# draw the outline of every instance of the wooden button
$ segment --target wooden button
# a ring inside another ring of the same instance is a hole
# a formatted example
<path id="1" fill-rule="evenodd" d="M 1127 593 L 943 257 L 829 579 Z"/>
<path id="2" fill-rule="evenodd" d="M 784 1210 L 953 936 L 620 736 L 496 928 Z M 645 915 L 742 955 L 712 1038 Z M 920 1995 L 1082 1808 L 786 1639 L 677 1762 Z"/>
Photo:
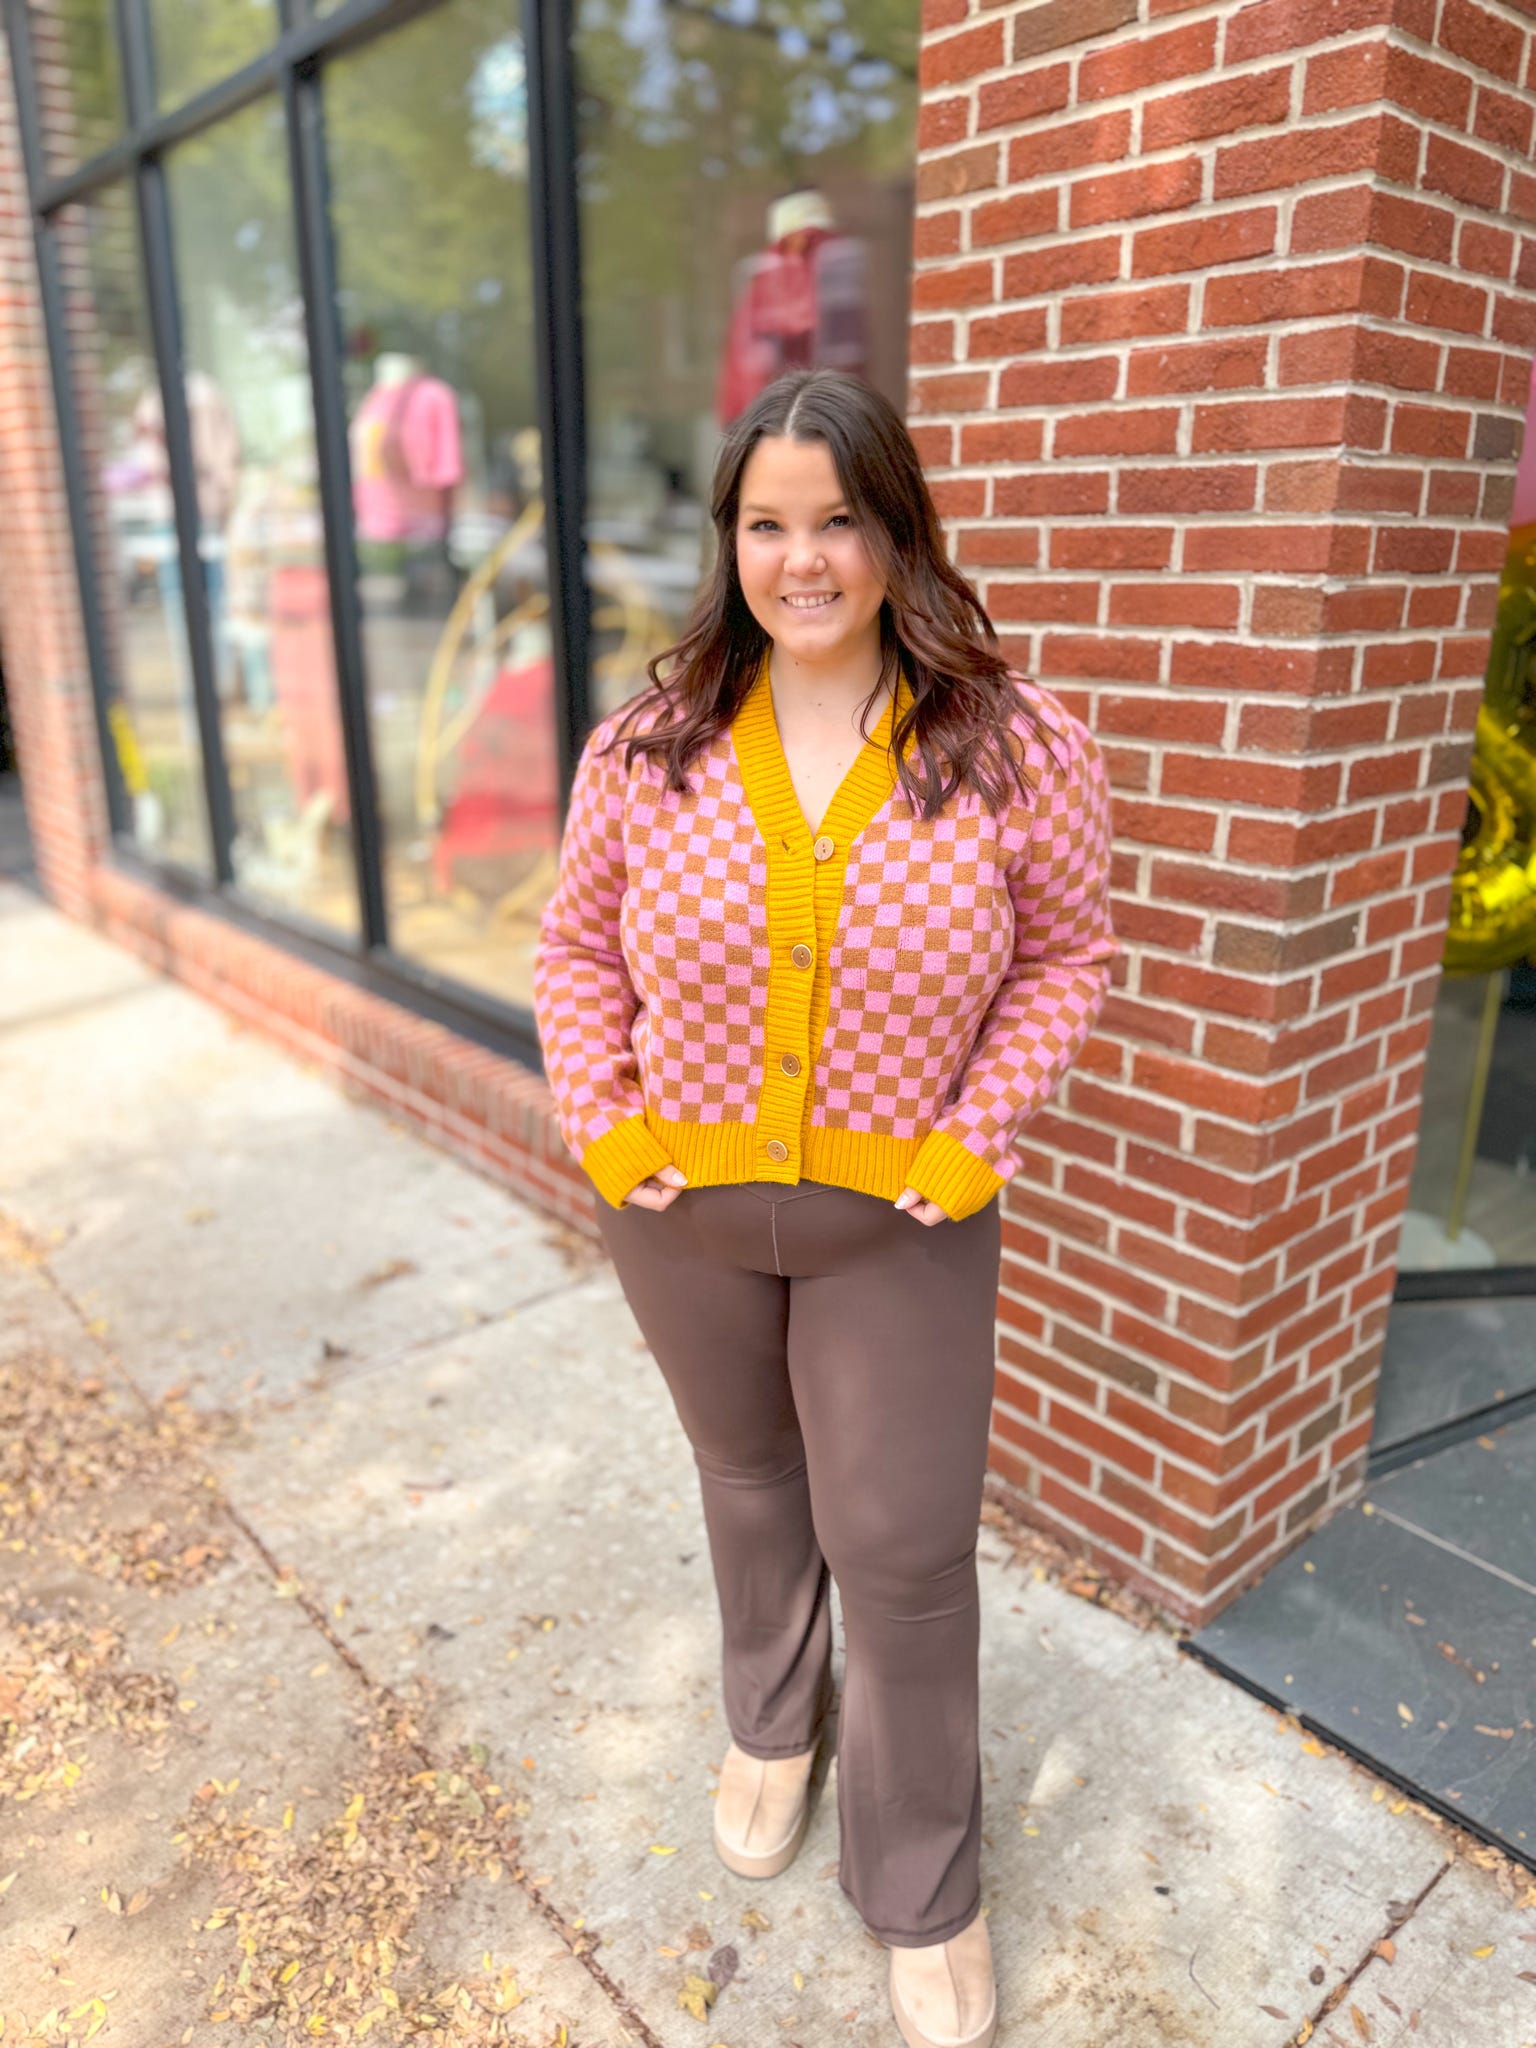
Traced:
<path id="1" fill-rule="evenodd" d="M 798 1057 L 792 1053 L 787 1053 L 781 1057 L 780 1066 L 785 1075 L 794 1076 L 800 1072 L 801 1063 Z"/>
<path id="2" fill-rule="evenodd" d="M 812 963 L 813 955 L 810 947 L 802 943 L 797 945 L 792 949 L 791 957 L 793 964 L 800 968 L 808 968 Z"/>
<path id="3" fill-rule="evenodd" d="M 824 861 L 832 856 L 835 848 L 833 839 L 824 835 L 816 839 L 813 845 L 813 852 L 815 859 L 819 862 Z"/>
<path id="4" fill-rule="evenodd" d="M 768 1156 L 775 1161 L 784 1161 L 787 1157 L 787 1147 L 782 1141 L 775 1139 L 767 1142 L 765 1150 Z"/>

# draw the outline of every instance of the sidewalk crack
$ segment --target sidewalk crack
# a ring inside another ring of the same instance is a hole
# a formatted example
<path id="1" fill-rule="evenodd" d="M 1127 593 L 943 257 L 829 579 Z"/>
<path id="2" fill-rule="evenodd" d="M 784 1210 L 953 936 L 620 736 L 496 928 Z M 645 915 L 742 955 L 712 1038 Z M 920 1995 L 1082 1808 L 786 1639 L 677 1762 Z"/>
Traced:
<path id="1" fill-rule="evenodd" d="M 1333 2014 L 1376 1956 L 1381 1941 L 1392 1939 L 1413 1918 L 1424 1902 L 1454 1866 L 1455 1858 L 1448 1856 L 1412 1899 L 1406 1902 L 1393 1901 L 1389 1903 L 1387 1924 L 1381 1934 L 1377 1935 L 1360 1960 L 1328 1993 L 1292 2036 L 1285 2048 L 1300 2048 L 1311 2041 L 1324 2020 Z"/>

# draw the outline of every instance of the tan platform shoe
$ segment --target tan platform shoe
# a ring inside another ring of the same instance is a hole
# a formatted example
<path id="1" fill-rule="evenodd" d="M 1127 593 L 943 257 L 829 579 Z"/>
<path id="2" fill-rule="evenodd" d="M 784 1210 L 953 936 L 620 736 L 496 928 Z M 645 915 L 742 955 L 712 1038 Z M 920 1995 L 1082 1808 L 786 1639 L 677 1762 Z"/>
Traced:
<path id="1" fill-rule="evenodd" d="M 985 1916 L 979 1912 L 964 1930 L 943 1942 L 920 1947 L 890 1946 L 890 1998 L 895 2021 L 908 2048 L 989 2048 L 996 2034 L 997 2008 L 989 1933 Z"/>
<path id="2" fill-rule="evenodd" d="M 808 1824 L 810 1779 L 820 1743 L 798 1756 L 763 1760 L 745 1753 L 732 1741 L 721 1767 L 714 1812 L 714 1842 L 721 1860 L 738 1875 L 766 1878 L 782 1871 L 797 1854 Z"/>

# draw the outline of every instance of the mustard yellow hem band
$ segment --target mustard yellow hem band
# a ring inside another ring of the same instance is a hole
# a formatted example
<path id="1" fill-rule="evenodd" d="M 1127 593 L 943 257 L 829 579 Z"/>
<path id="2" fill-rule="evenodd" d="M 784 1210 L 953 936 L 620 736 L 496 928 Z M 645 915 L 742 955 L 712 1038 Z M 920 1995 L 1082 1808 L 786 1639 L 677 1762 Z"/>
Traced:
<path id="1" fill-rule="evenodd" d="M 878 1134 L 812 1126 L 803 1135 L 799 1157 L 776 1162 L 764 1156 L 762 1135 L 757 1126 L 722 1122 L 703 1124 L 675 1122 L 647 1112 L 620 1124 L 586 1149 L 582 1163 L 601 1195 L 616 1208 L 634 1185 L 670 1161 L 679 1166 L 693 1187 L 756 1181 L 792 1185 L 805 1178 L 893 1200 L 909 1185 L 956 1221 L 978 1211 L 1004 1186 L 1004 1179 L 947 1133 L 931 1132 L 922 1139 L 898 1139 Z"/>
<path id="2" fill-rule="evenodd" d="M 621 1207 L 629 1190 L 670 1161 L 671 1155 L 647 1129 L 644 1117 L 638 1114 L 617 1125 L 586 1147 L 580 1163 L 610 1207 Z"/>

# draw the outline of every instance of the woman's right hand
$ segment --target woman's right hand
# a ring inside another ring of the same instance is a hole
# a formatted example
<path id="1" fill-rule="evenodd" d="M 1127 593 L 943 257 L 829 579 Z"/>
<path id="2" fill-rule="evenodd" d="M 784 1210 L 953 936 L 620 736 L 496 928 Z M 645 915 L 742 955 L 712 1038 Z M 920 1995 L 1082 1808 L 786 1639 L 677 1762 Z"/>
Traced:
<path id="1" fill-rule="evenodd" d="M 636 1184 L 625 1197 L 625 1205 L 638 1206 L 659 1211 L 668 1208 L 687 1184 L 686 1178 L 675 1165 L 669 1164 Z"/>

